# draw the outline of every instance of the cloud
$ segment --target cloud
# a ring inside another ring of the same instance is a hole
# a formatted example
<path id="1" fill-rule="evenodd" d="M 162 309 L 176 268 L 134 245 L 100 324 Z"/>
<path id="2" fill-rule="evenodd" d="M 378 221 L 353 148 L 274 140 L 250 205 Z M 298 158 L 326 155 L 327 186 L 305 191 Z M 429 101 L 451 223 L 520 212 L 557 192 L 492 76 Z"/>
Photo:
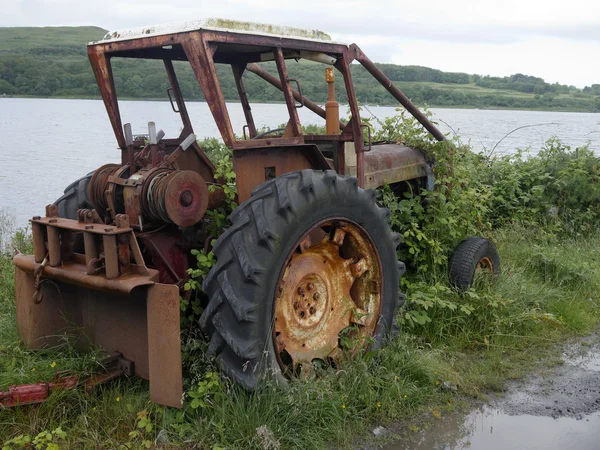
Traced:
<path id="1" fill-rule="evenodd" d="M 317 29 L 330 33 L 334 39 L 344 42 L 357 42 L 374 61 L 422 65 L 447 70 L 496 74 L 523 72 L 568 84 L 582 85 L 600 81 L 595 55 L 599 55 L 600 31 L 600 2 L 585 0 L 534 0 L 429 0 L 425 1 L 399 0 L 318 0 L 287 1 L 257 0 L 107 0 L 92 2 L 77 0 L 6 0 L 3 5 L 0 26 L 95 25 L 114 30 L 205 17 L 220 17 Z"/>

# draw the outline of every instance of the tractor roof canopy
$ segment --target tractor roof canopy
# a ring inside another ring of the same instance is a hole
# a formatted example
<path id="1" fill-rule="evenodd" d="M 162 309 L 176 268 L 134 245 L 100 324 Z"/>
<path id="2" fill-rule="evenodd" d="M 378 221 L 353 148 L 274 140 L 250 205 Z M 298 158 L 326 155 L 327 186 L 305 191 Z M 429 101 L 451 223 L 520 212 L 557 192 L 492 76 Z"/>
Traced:
<path id="1" fill-rule="evenodd" d="M 323 31 L 303 29 L 293 27 L 255 23 L 215 18 L 208 18 L 206 19 L 193 20 L 177 23 L 172 23 L 108 32 L 101 41 L 92 42 L 88 45 L 99 43 L 113 42 L 131 39 L 135 39 L 163 35 L 168 35 L 185 32 L 206 30 L 207 31 L 216 31 L 278 37 L 283 38 L 292 38 L 309 41 L 332 42 L 331 37 Z"/>
<path id="2" fill-rule="evenodd" d="M 88 55 L 119 146 L 123 151 L 127 147 L 120 115 L 111 63 L 113 57 L 156 59 L 164 62 L 170 85 L 168 90 L 173 110 L 181 115 L 183 126 L 180 136 L 173 142 L 176 144 L 186 138 L 193 130 L 173 65 L 173 61 L 188 61 L 195 75 L 225 144 L 234 150 L 258 149 L 274 145 L 303 145 L 308 143 L 302 131 L 297 109 L 304 106 L 324 118 L 325 109 L 303 96 L 299 81 L 290 79 L 286 65 L 287 59 L 306 59 L 333 66 L 341 76 L 346 91 L 350 113 L 349 123 L 339 123 L 340 134 L 326 136 L 330 140 L 354 142 L 359 170 L 358 179 L 362 186 L 361 162 L 364 149 L 364 136 L 350 68 L 352 62 L 357 61 L 438 139 L 443 140 L 444 136 L 355 44 L 349 45 L 333 42 L 329 35 L 320 31 L 219 19 L 205 19 L 108 33 L 102 40 L 88 44 Z M 251 72 L 282 91 L 289 114 L 284 134 L 278 138 L 264 138 L 257 131 L 245 89 L 243 76 L 245 72 Z M 217 64 L 225 64 L 231 67 L 244 113 L 250 139 L 238 139 L 233 129 L 215 66 Z M 274 60 L 278 73 L 270 73 L 256 63 Z"/>

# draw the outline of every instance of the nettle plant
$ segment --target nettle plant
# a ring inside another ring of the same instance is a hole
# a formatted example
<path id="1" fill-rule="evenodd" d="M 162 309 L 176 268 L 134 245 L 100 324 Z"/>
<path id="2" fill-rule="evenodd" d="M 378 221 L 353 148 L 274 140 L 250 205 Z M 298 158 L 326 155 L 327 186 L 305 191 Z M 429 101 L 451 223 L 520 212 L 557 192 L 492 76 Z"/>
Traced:
<path id="1" fill-rule="evenodd" d="M 204 357 L 206 344 L 199 329 L 196 325 L 203 311 L 202 304 L 203 297 L 202 288 L 202 282 L 216 262 L 215 254 L 211 251 L 204 249 L 198 250 L 194 249 L 190 252 L 196 259 L 196 266 L 188 269 L 189 278 L 184 285 L 185 296 L 180 298 L 182 339 L 182 360 L 194 380 L 201 376 L 206 370 L 210 370 L 210 362 L 206 361 Z M 215 179 L 219 180 L 219 186 L 225 194 L 225 201 L 222 207 L 207 210 L 205 215 L 206 225 L 206 238 L 211 240 L 211 247 L 225 229 L 228 223 L 228 217 L 236 206 L 236 176 L 232 165 L 231 150 L 214 138 L 199 142 L 215 166 Z M 210 185 L 208 191 L 214 191 L 218 186 Z"/>
<path id="2" fill-rule="evenodd" d="M 371 119 L 365 121 L 372 127 L 375 120 L 378 126 L 372 139 L 398 142 L 424 152 L 434 165 L 435 185 L 433 190 L 421 189 L 416 192 L 405 192 L 403 198 L 398 198 L 390 186 L 382 187 L 377 194 L 379 203 L 390 210 L 390 223 L 393 230 L 401 234 L 404 240 L 398 250 L 399 259 L 406 263 L 410 273 L 431 276 L 439 276 L 446 271 L 449 256 L 458 243 L 467 237 L 487 232 L 491 227 L 486 218 L 491 190 L 477 176 L 478 168 L 482 163 L 482 158 L 460 144 L 457 139 L 440 142 L 436 140 L 411 116 L 402 111 L 397 115 L 383 120 Z M 426 110 L 425 114 L 431 118 L 431 113 Z"/>
<path id="3" fill-rule="evenodd" d="M 542 228 L 545 232 L 572 235 L 584 235 L 595 231 L 600 215 L 600 158 L 586 146 L 573 149 L 556 138 L 552 138 L 546 142 L 537 155 L 531 156 L 527 152 L 521 151 L 491 161 L 488 170 L 483 173 L 485 180 L 491 187 L 493 193 L 490 203 L 490 217 L 496 227 L 516 222 L 532 225 Z"/>

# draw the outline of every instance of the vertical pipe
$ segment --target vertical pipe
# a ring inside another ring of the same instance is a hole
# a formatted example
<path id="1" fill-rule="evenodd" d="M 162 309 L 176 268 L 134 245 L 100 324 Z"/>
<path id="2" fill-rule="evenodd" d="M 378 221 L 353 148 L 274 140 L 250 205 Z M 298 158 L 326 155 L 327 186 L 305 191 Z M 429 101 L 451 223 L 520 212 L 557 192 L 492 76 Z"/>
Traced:
<path id="1" fill-rule="evenodd" d="M 155 122 L 150 121 L 152 122 L 148 122 L 149 137 L 150 149 L 151 155 L 152 167 L 156 167 L 158 163 L 157 144 L 157 138 Z"/>
<path id="2" fill-rule="evenodd" d="M 245 69 L 245 65 L 235 65 L 231 65 L 238 92 L 244 113 L 247 125 L 248 125 L 250 140 L 256 136 L 256 129 L 252 114 L 250 105 L 247 96 L 243 82 L 242 76 Z"/>
<path id="3" fill-rule="evenodd" d="M 103 235 L 103 239 L 105 259 L 105 265 L 106 277 L 109 279 L 116 279 L 119 275 L 119 266 L 117 246 L 116 235 Z"/>
<path id="4" fill-rule="evenodd" d="M 49 264 L 53 267 L 58 266 L 61 262 L 61 256 L 60 237 L 59 228 L 52 226 L 47 226 L 48 244 Z"/>
<path id="5" fill-rule="evenodd" d="M 41 263 L 45 257 L 46 253 L 45 244 L 44 230 L 44 226 L 36 222 L 32 222 L 32 236 L 34 255 L 34 259 L 36 263 Z"/>
<path id="6" fill-rule="evenodd" d="M 128 153 L 128 157 L 129 161 L 128 162 L 130 166 L 130 174 L 136 173 L 135 162 L 135 156 L 133 146 L 133 137 L 131 125 L 129 122 L 124 125 L 124 132 Z"/>
<path id="7" fill-rule="evenodd" d="M 171 87 L 174 94 L 178 109 L 184 126 L 179 138 L 186 136 L 193 132 L 193 128 L 191 122 L 182 94 L 174 68 L 171 60 L 165 59 L 164 63 Z"/>
<path id="8" fill-rule="evenodd" d="M 301 126 L 299 120 L 292 89 L 289 83 L 289 79 L 284 57 L 281 47 L 277 47 L 274 51 L 275 59 L 282 86 L 283 92 L 290 118 L 292 130 L 294 136 L 302 136 Z"/>
<path id="9" fill-rule="evenodd" d="M 326 118 L 326 134 L 336 135 L 340 134 L 339 123 L 339 104 L 335 99 L 335 80 L 334 69 L 330 67 L 325 69 L 325 76 L 328 87 L 328 99 L 325 104 Z"/>
<path id="10" fill-rule="evenodd" d="M 347 54 L 344 54 L 337 62 L 335 66 L 343 75 L 351 113 L 351 121 L 356 157 L 356 167 L 358 183 L 359 187 L 364 188 L 364 160 L 363 156 L 364 148 L 364 139 L 361 124 L 360 114 L 352 79 L 351 73 L 349 65 L 350 62 Z"/>
<path id="11" fill-rule="evenodd" d="M 89 232 L 84 232 L 84 247 L 86 266 L 88 265 L 91 260 L 96 259 L 98 255 L 96 247 L 94 235 Z"/>

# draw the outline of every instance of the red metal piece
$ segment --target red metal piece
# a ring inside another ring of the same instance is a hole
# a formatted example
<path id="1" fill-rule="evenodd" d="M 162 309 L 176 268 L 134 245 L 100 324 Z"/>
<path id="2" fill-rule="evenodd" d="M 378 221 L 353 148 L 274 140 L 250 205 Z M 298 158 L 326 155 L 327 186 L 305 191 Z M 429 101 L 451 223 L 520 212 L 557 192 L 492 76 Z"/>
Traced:
<path id="1" fill-rule="evenodd" d="M 59 377 L 55 378 L 55 381 L 48 383 L 44 382 L 35 384 L 31 384 L 10 386 L 6 392 L 0 392 L 0 407 L 11 407 L 32 404 L 37 404 L 46 401 L 49 396 L 53 391 L 60 390 L 74 389 L 77 385 L 79 381 L 79 375 L 71 375 L 73 376 Z"/>
<path id="2" fill-rule="evenodd" d="M 133 376 L 133 363 L 123 358 L 118 354 L 112 354 L 103 359 L 102 365 L 106 368 L 104 372 L 94 374 L 81 384 L 79 375 L 68 375 L 69 371 L 59 372 L 55 373 L 53 381 L 48 383 L 44 382 L 31 384 L 17 385 L 10 386 L 6 392 L 0 391 L 0 408 L 5 407 L 11 407 L 42 403 L 47 400 L 51 393 L 57 391 L 74 389 L 81 385 L 83 385 L 87 393 L 91 395 L 94 387 L 117 378 L 122 375 Z"/>
<path id="3" fill-rule="evenodd" d="M 188 280 L 187 270 L 189 267 L 189 256 L 191 247 L 181 240 L 181 236 L 177 233 L 172 232 L 154 233 L 150 232 L 146 233 L 138 234 L 138 238 L 148 255 L 148 259 L 152 261 L 153 267 L 157 269 L 159 273 L 159 282 L 167 284 L 181 284 L 181 280 Z"/>

